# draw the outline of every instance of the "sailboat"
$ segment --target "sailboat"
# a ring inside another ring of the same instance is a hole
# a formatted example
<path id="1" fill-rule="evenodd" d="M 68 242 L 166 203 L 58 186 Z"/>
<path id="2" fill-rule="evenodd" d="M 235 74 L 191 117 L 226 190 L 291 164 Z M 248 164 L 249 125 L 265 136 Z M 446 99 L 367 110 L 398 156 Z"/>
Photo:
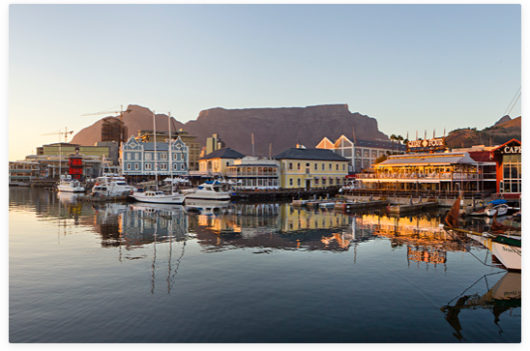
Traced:
<path id="1" fill-rule="evenodd" d="M 153 110 L 154 139 L 155 161 L 154 163 L 156 190 L 150 190 L 143 192 L 134 192 L 131 197 L 140 202 L 174 204 L 180 204 L 184 203 L 186 195 L 179 193 L 175 193 L 174 190 L 173 182 L 171 182 L 171 194 L 166 194 L 158 189 L 158 171 L 157 156 L 156 133 L 156 123 L 155 114 Z M 171 126 L 170 115 L 168 113 L 169 127 L 169 138 L 168 142 L 169 160 L 169 164 L 171 179 L 173 178 L 172 155 Z"/>
<path id="2" fill-rule="evenodd" d="M 512 270 L 521 271 L 521 260 L 522 246 L 521 233 L 515 227 L 507 226 L 497 222 L 495 216 L 489 232 L 481 233 L 475 232 L 468 230 L 460 229 L 458 220 L 459 212 L 460 197 L 458 197 L 445 219 L 444 230 L 450 234 L 463 235 L 468 237 L 480 243 L 491 251 L 508 270 Z"/>

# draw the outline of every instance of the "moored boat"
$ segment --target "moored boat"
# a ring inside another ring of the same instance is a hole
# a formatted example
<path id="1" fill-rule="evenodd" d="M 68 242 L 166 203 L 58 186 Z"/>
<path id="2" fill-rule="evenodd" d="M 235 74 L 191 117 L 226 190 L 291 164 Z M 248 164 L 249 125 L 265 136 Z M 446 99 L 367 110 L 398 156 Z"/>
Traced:
<path id="1" fill-rule="evenodd" d="M 504 225 L 496 221 L 496 212 L 489 232 L 480 233 L 462 229 L 459 228 L 459 219 L 458 221 L 459 212 L 460 198 L 458 198 L 445 219 L 444 229 L 450 233 L 458 234 L 462 234 L 480 243 L 491 251 L 500 262 L 509 270 L 521 270 L 521 247 L 522 242 L 519 228 Z"/>
<path id="2" fill-rule="evenodd" d="M 495 215 L 496 213 L 498 216 L 502 216 L 507 214 L 508 212 L 508 205 L 506 204 L 499 204 L 501 205 L 493 206 L 495 207 L 485 209 L 485 215 L 491 217 Z"/>
<path id="3" fill-rule="evenodd" d="M 66 177 L 62 175 L 61 178 L 60 182 L 57 187 L 58 190 L 62 192 L 84 192 L 85 188 L 81 185 L 80 181 L 75 179 L 71 179 L 71 175 L 67 175 Z"/>
<path id="4" fill-rule="evenodd" d="M 198 188 L 187 189 L 181 190 L 186 199 L 207 200 L 215 200 L 219 201 L 226 200 L 230 200 L 232 194 L 227 190 L 225 185 L 216 180 L 214 181 L 207 181 L 199 186 Z"/>
<path id="5" fill-rule="evenodd" d="M 111 197 L 132 195 L 137 189 L 134 187 L 127 184 L 125 177 L 111 174 L 107 174 L 97 178 L 96 183 L 91 191 L 91 196 L 96 196 Z"/>

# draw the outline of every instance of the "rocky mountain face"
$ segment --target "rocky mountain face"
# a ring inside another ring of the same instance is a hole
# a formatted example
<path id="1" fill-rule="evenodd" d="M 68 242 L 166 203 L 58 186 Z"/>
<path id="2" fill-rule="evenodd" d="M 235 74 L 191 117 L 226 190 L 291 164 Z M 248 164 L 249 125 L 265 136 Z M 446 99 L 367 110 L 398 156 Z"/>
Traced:
<path id="1" fill-rule="evenodd" d="M 153 130 L 153 113 L 150 109 L 136 105 L 129 105 L 126 110 L 132 110 L 123 114 L 123 120 L 127 128 L 127 139 L 132 135 L 137 135 L 139 130 Z M 109 117 L 104 117 L 92 125 L 83 129 L 74 136 L 71 142 L 75 144 L 78 144 L 86 146 L 93 146 L 96 142 L 101 141 L 101 131 L 103 120 Z M 164 114 L 156 114 L 156 127 L 157 131 L 168 131 L 168 115 Z M 170 130 L 175 131 L 179 129 L 184 128 L 184 124 L 176 120 L 172 116 L 171 121 L 172 125 Z"/>
<path id="2" fill-rule="evenodd" d="M 272 156 L 300 143 L 309 148 L 314 148 L 325 136 L 333 141 L 343 134 L 353 140 L 352 126 L 358 139 L 369 140 L 389 140 L 387 136 L 379 131 L 376 119 L 357 113 L 351 113 L 346 104 L 283 108 L 231 109 L 215 108 L 201 111 L 197 119 L 183 124 L 177 121 L 172 121 L 172 131 L 182 128 L 190 134 L 197 137 L 196 141 L 205 147 L 207 138 L 214 134 L 218 134 L 220 138 L 227 146 L 247 155 L 252 155 L 252 132 L 254 135 L 254 155 L 259 156 L 268 156 L 270 143 Z M 149 109 L 136 105 L 129 105 L 130 112 L 124 114 L 124 121 L 128 129 L 128 136 L 137 134 L 140 129 L 153 129 L 152 113 Z M 74 136 L 72 143 L 84 145 L 94 145 L 101 137 L 101 120 L 93 125 L 82 130 Z M 157 114 L 156 119 L 157 130 L 168 131 L 167 115 Z"/>

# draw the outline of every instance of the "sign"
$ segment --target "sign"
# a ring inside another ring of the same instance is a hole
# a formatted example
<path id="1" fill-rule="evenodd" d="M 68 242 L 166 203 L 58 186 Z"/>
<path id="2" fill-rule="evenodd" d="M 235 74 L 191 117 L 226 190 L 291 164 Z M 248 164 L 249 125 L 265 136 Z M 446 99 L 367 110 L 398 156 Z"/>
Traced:
<path id="1" fill-rule="evenodd" d="M 501 151 L 502 154 L 521 154 L 521 146 L 505 146 Z"/>
<path id="2" fill-rule="evenodd" d="M 407 152 L 412 151 L 424 151 L 443 150 L 446 148 L 445 137 L 444 138 L 440 138 L 421 140 L 414 140 L 408 141 L 407 146 Z"/>

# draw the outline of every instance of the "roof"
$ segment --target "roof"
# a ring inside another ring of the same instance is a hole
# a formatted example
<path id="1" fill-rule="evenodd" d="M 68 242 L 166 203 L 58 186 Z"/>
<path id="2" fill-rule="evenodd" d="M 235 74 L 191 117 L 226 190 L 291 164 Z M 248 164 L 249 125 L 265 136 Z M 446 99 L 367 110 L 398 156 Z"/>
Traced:
<path id="1" fill-rule="evenodd" d="M 436 165 L 466 164 L 477 164 L 469 155 L 470 154 L 463 152 L 465 153 L 448 153 L 426 154 L 412 154 L 395 156 L 391 156 L 385 161 L 378 164 L 377 166 L 413 166 Z"/>
<path id="2" fill-rule="evenodd" d="M 338 161 L 347 161 L 349 160 L 337 154 L 330 150 L 326 149 L 322 149 L 296 148 L 290 148 L 274 156 L 275 159 L 286 159 L 309 160 L 315 160 Z"/>
<path id="3" fill-rule="evenodd" d="M 212 152 L 205 156 L 199 159 L 200 160 L 219 158 L 230 159 L 237 159 L 245 157 L 245 155 L 237 151 L 230 148 L 224 148 Z"/>
<path id="4" fill-rule="evenodd" d="M 492 162 L 492 160 L 490 158 L 490 152 L 488 151 L 469 151 L 469 154 L 471 158 L 475 161 L 480 162 Z"/>
<path id="5" fill-rule="evenodd" d="M 500 150 L 503 147 L 513 142 L 517 143 L 517 144 L 521 145 L 521 141 L 518 140 L 514 138 L 499 146 L 494 149 L 491 150 L 492 153 L 498 151 L 496 150 Z"/>

